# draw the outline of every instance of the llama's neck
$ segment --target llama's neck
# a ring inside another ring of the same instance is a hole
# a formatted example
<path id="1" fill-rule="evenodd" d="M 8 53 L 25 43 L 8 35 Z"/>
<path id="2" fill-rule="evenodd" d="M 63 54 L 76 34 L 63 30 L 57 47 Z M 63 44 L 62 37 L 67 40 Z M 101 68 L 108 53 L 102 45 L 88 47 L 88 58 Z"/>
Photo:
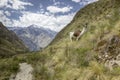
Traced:
<path id="1" fill-rule="evenodd" d="M 83 29 L 81 33 L 79 34 L 82 35 L 86 32 L 86 28 L 84 26 Z"/>

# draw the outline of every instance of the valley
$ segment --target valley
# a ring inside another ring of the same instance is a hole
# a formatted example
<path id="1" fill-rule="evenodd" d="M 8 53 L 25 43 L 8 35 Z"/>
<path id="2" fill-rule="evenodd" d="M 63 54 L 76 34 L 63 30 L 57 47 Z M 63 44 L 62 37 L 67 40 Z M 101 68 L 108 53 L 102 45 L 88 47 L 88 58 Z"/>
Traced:
<path id="1" fill-rule="evenodd" d="M 99 0 L 99 1 L 89 4 L 78 11 L 71 22 L 60 31 L 56 36 L 50 43 L 49 45 L 40 51 L 36 52 L 28 52 L 7 58 L 0 58 L 0 80 L 9 80 L 11 74 L 18 74 L 21 67 L 18 65 L 21 63 L 29 64 L 33 67 L 32 75 L 34 78 L 34 80 L 119 80 L 120 78 L 120 4 L 119 6 L 120 2 L 119 0 Z M 79 30 L 77 29 L 82 30 L 84 26 L 87 22 L 88 26 L 87 24 L 87 30 L 78 41 L 74 40 L 71 42 L 69 34 L 72 31 Z"/>
<path id="2" fill-rule="evenodd" d="M 44 48 L 48 46 L 48 44 L 53 40 L 51 39 L 55 39 L 54 38 L 57 33 L 58 32 L 53 31 L 49 29 L 41 28 L 43 27 L 39 28 L 39 27 L 35 25 L 30 25 L 32 26 L 24 27 L 25 28 L 17 27 L 19 28 L 12 27 L 8 27 L 9 30 L 11 30 L 16 33 L 18 37 L 22 40 L 23 40 L 24 43 L 30 51 L 37 51 Z"/>

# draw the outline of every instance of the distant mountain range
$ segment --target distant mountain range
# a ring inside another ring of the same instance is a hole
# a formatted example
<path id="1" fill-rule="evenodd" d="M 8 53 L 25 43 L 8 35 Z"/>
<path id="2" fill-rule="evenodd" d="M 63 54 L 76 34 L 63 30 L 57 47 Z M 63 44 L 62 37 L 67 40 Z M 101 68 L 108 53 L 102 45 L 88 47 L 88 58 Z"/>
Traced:
<path id="1" fill-rule="evenodd" d="M 57 33 L 57 32 L 51 30 L 46 28 L 39 27 L 35 25 L 30 25 L 32 26 L 24 27 L 8 27 L 8 29 L 14 31 L 18 36 L 22 41 L 23 39 L 24 44 L 28 47 L 30 51 L 36 51 L 46 47 L 52 40 L 55 36 Z"/>
<path id="2" fill-rule="evenodd" d="M 16 54 L 22 53 L 28 50 L 24 44 L 23 44 L 22 40 L 19 39 L 16 34 L 12 31 L 9 31 L 0 21 L 0 57 L 8 57 L 12 56 Z"/>

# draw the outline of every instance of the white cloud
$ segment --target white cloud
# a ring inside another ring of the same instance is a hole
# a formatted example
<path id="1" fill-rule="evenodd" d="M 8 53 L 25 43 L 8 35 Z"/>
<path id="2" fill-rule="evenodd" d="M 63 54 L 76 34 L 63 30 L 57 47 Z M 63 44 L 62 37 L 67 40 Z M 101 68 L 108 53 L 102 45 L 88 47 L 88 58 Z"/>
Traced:
<path id="1" fill-rule="evenodd" d="M 74 15 L 75 14 L 70 14 L 66 15 L 56 16 L 53 14 L 51 13 L 56 13 L 60 12 L 64 13 L 69 11 L 73 8 L 71 7 L 65 7 L 61 8 L 54 6 L 49 7 L 51 6 L 48 7 L 51 8 L 55 8 L 49 11 L 51 12 L 46 12 L 42 9 L 42 5 L 41 4 L 40 9 L 37 13 L 29 12 L 21 11 L 19 12 L 23 15 L 18 17 L 20 18 L 16 20 L 14 19 L 10 19 L 7 17 L 12 15 L 11 14 L 9 11 L 3 10 L 6 8 L 10 8 L 15 10 L 19 10 L 27 8 L 26 7 L 26 5 L 31 5 L 32 7 L 32 4 L 30 3 L 24 2 L 21 0 L 0 0 L 0 8 L 5 8 L 2 10 L 0 10 L 0 21 L 3 22 L 4 25 L 10 27 L 27 27 L 31 25 L 36 25 L 42 27 L 48 28 L 55 31 L 59 31 L 66 25 L 71 21 Z M 10 5 L 11 3 L 13 5 Z M 10 4 L 8 4 L 9 2 Z"/>
<path id="2" fill-rule="evenodd" d="M 68 5 L 63 2 L 56 1 L 56 3 L 55 1 L 53 5 L 56 6 L 66 6 Z"/>
<path id="3" fill-rule="evenodd" d="M 54 3 L 57 5 L 55 6 L 48 6 L 47 9 L 49 12 L 45 12 L 43 8 L 42 10 L 42 4 L 39 8 L 41 9 L 36 13 L 30 12 L 25 12 L 21 11 L 19 12 L 23 14 L 21 17 L 20 15 L 18 20 L 12 19 L 12 20 L 6 17 L 11 15 L 11 13 L 10 12 L 2 10 L 0 10 L 0 21 L 4 23 L 3 24 L 6 26 L 13 27 L 26 27 L 34 24 L 35 25 L 42 27 L 49 28 L 52 30 L 59 31 L 69 23 L 72 19 L 75 14 L 73 12 L 72 14 L 55 16 L 54 15 L 53 13 L 57 13 L 61 12 L 63 13 L 68 12 L 73 8 L 69 6 L 60 8 L 61 7 L 57 7 L 58 4 L 62 4 L 60 3 L 56 3 L 58 2 Z M 24 9 L 26 8 L 26 5 L 28 5 L 32 6 L 32 4 L 27 2 L 24 2 L 20 0 L 0 0 L 0 8 L 3 7 L 1 8 L 5 7 L 3 8 L 9 8 L 17 10 Z M 89 3 L 92 1 L 98 1 L 96 0 L 90 0 Z M 13 5 L 8 4 L 8 2 L 12 4 Z"/>
<path id="4" fill-rule="evenodd" d="M 26 5 L 33 6 L 31 3 L 24 2 L 19 0 L 12 0 L 11 3 L 13 4 L 12 7 L 12 8 L 17 10 L 20 9 L 25 9 L 25 7 Z"/>
<path id="5" fill-rule="evenodd" d="M 54 2 L 55 7 L 56 6 L 62 4 L 59 2 Z"/>
<path id="6" fill-rule="evenodd" d="M 7 6 L 8 2 L 8 0 L 0 0 L 0 8 L 3 7 Z"/>
<path id="7" fill-rule="evenodd" d="M 82 0 L 72 0 L 72 1 L 77 3 L 81 1 Z"/>
<path id="8" fill-rule="evenodd" d="M 56 13 L 63 12 L 61 13 L 69 12 L 72 8 L 73 7 L 68 7 L 70 6 L 66 7 L 60 8 L 56 6 L 49 6 L 48 5 L 47 10 L 52 13 Z"/>
<path id="9" fill-rule="evenodd" d="M 88 4 L 98 1 L 100 0 L 91 0 L 87 2 L 89 3 Z"/>
<path id="10" fill-rule="evenodd" d="M 89 4 L 93 2 L 97 1 L 99 0 L 71 0 L 74 2 L 79 3 L 84 5 Z"/>
<path id="11" fill-rule="evenodd" d="M 43 6 L 40 2 L 40 7 L 39 5 L 40 9 L 44 7 Z"/>
<path id="12" fill-rule="evenodd" d="M 65 15 L 59 16 L 55 17 L 57 16 L 52 15 L 48 15 L 49 13 L 44 14 L 38 13 L 24 12 L 23 16 L 19 17 L 19 20 L 13 20 L 13 26 L 15 26 L 26 27 L 34 24 L 35 25 L 42 27 L 48 28 L 55 31 L 59 31 L 66 25 L 71 21 L 74 15 L 74 14 Z"/>
<path id="13" fill-rule="evenodd" d="M 1 10 L 0 11 L 0 22 L 4 22 L 2 23 L 7 26 L 11 26 L 12 25 L 12 21 L 4 15 L 7 13 Z"/>
<path id="14" fill-rule="evenodd" d="M 94 2 L 98 1 L 100 0 L 86 0 L 79 3 L 82 5 L 87 5 Z"/>
<path id="15" fill-rule="evenodd" d="M 8 16 L 11 16 L 11 13 L 8 11 L 3 12 Z"/>
<path id="16" fill-rule="evenodd" d="M 25 9 L 25 6 L 30 5 L 28 6 L 32 6 L 34 5 L 28 2 L 24 2 L 21 0 L 0 0 L 0 7 L 9 8 L 17 10 Z"/>

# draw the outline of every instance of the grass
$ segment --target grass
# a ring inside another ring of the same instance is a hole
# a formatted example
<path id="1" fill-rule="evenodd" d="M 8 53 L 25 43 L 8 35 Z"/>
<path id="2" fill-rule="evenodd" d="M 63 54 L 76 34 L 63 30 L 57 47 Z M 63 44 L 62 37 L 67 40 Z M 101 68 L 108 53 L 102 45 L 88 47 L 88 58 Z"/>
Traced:
<path id="1" fill-rule="evenodd" d="M 0 69 L 2 77 L 0 80 L 7 78 L 10 74 L 18 71 L 18 63 L 25 62 L 29 63 L 30 65 L 31 63 L 34 68 L 34 72 L 33 73 L 35 77 L 35 80 L 119 80 L 120 78 L 120 68 L 118 67 L 114 68 L 111 72 L 108 68 L 104 67 L 104 63 L 99 63 L 97 59 L 98 57 L 99 52 L 97 52 L 94 50 L 97 46 L 97 43 L 102 40 L 109 40 L 110 37 L 114 35 L 119 35 L 120 33 L 120 26 L 119 28 L 120 22 L 119 9 L 120 7 L 118 3 L 120 3 L 120 1 L 116 0 L 112 2 L 112 0 L 100 0 L 100 1 L 89 5 L 79 11 L 75 16 L 72 22 L 65 27 L 56 37 L 50 45 L 45 49 L 43 51 L 29 54 L 24 54 L 7 59 L 0 59 Z M 89 23 L 88 29 L 84 36 L 78 41 L 76 41 L 70 42 L 68 33 L 76 29 L 82 29 L 83 26 L 86 22 Z M 13 64 L 13 67 L 7 67 L 5 66 L 9 66 Z M 7 65 L 4 63 L 7 62 Z M 3 70 L 1 69 L 4 68 Z"/>
<path id="2" fill-rule="evenodd" d="M 8 80 L 11 74 L 12 74 L 16 73 L 19 69 L 19 64 L 18 66 L 19 63 L 18 62 L 13 60 L 14 59 L 3 59 L 5 60 L 0 60 L 0 80 Z"/>
<path id="3" fill-rule="evenodd" d="M 118 28 L 119 21 L 120 21 L 118 12 L 119 7 L 120 6 L 116 4 L 116 0 L 115 3 L 111 3 L 111 0 L 105 0 L 107 1 L 101 0 L 99 2 L 91 4 L 87 6 L 78 12 L 71 23 L 69 24 L 59 33 L 58 34 L 51 44 L 45 51 L 50 50 L 49 54 L 51 54 L 51 59 L 44 64 L 45 65 L 48 67 L 44 66 L 48 69 L 44 72 L 51 70 L 52 72 L 50 73 L 54 75 L 51 76 L 52 78 L 52 80 L 92 80 L 114 80 L 119 78 L 119 75 L 115 74 L 114 76 L 110 73 L 109 69 L 107 69 L 102 65 L 104 65 L 103 63 L 99 64 L 97 61 L 98 52 L 97 54 L 94 50 L 94 49 L 96 46 L 97 42 L 98 42 L 102 39 L 108 39 L 113 35 L 115 35 L 119 33 Z M 83 26 L 86 22 L 89 23 L 88 30 L 86 34 L 77 42 L 76 41 L 72 42 L 70 42 L 68 33 L 76 29 L 81 28 L 81 30 Z M 49 80 L 50 76 L 46 79 L 44 77 L 43 80 L 48 80 Z M 111 15 L 108 17 L 106 16 Z M 118 72 L 115 73 L 119 73 L 119 70 Z M 54 74 L 52 73 L 53 71 L 54 73 Z"/>

